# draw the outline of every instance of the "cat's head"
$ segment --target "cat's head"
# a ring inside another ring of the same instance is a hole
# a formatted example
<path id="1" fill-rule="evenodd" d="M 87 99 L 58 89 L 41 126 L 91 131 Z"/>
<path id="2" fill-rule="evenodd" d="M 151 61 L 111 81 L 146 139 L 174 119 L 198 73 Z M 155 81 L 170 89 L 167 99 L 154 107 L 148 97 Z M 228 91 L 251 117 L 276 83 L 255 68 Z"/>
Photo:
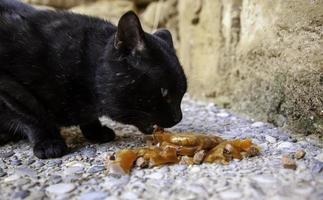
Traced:
<path id="1" fill-rule="evenodd" d="M 143 133 L 151 133 L 153 129 L 153 125 L 157 125 L 165 128 L 173 126 L 180 122 L 182 118 L 181 103 L 183 96 L 187 89 L 186 77 L 177 57 L 170 32 L 166 30 L 160 30 L 153 34 L 149 34 L 143 31 L 139 19 L 134 13 L 130 11 L 123 15 L 119 21 L 115 36 L 110 43 L 112 44 L 107 50 L 106 61 L 109 66 L 110 70 L 109 80 L 105 80 L 107 84 L 112 84 L 109 88 L 109 93 L 114 94 L 108 99 L 110 107 L 108 115 L 113 119 L 120 122 L 137 126 Z"/>

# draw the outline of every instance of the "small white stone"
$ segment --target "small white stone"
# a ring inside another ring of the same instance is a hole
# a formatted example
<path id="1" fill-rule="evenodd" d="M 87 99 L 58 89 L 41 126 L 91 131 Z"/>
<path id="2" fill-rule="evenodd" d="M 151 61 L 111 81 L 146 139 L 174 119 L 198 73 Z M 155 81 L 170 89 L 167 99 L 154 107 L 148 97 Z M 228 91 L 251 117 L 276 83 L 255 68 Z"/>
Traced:
<path id="1" fill-rule="evenodd" d="M 158 180 L 163 178 L 165 176 L 161 173 L 156 172 L 148 175 L 147 174 L 147 178 L 154 179 L 158 179 Z"/>
<path id="2" fill-rule="evenodd" d="M 46 192 L 53 194 L 60 195 L 68 193 L 74 190 L 75 189 L 75 185 L 73 184 L 68 184 L 60 183 L 62 184 L 58 184 L 52 185 L 46 188 Z"/>
<path id="3" fill-rule="evenodd" d="M 277 141 L 277 139 L 276 138 L 269 135 L 266 135 L 265 137 L 266 141 L 268 141 L 270 143 L 276 143 Z"/>
<path id="4" fill-rule="evenodd" d="M 68 163 L 64 166 L 69 167 L 84 167 L 84 163 L 77 161 L 73 161 Z"/>
<path id="5" fill-rule="evenodd" d="M 258 176 L 254 176 L 252 179 L 260 184 L 275 184 L 277 181 L 277 179 L 270 175 L 256 175 Z"/>
<path id="6" fill-rule="evenodd" d="M 200 172 L 200 168 L 196 166 L 192 166 L 194 167 L 191 167 L 190 171 L 193 173 L 195 173 Z"/>
<path id="7" fill-rule="evenodd" d="M 80 198 L 78 199 L 83 200 L 99 200 L 103 199 L 108 196 L 108 194 L 104 192 L 87 192 L 89 193 L 82 194 Z"/>
<path id="8" fill-rule="evenodd" d="M 4 179 L 4 182 L 10 182 L 18 180 L 21 176 L 17 174 L 13 174 L 15 175 L 12 175 Z"/>
<path id="9" fill-rule="evenodd" d="M 236 191 L 224 191 L 220 193 L 221 198 L 224 199 L 239 199 L 243 196 L 242 195 L 240 192 Z"/>
<path id="10" fill-rule="evenodd" d="M 80 174 L 84 172 L 84 167 L 78 166 L 73 166 L 75 167 L 70 167 L 64 170 L 64 173 L 67 174 Z"/>
<path id="11" fill-rule="evenodd" d="M 225 118 L 229 116 L 229 114 L 224 112 L 219 112 L 221 113 L 215 114 L 219 117 Z"/>
<path id="12" fill-rule="evenodd" d="M 319 154 L 314 158 L 321 162 L 323 162 L 323 152 Z"/>
<path id="13" fill-rule="evenodd" d="M 257 127 L 261 127 L 265 125 L 265 123 L 261 122 L 255 122 L 250 126 L 256 128 Z"/>
<path id="14" fill-rule="evenodd" d="M 281 150 L 282 149 L 286 149 L 294 147 L 292 146 L 294 145 L 290 142 L 283 142 L 279 144 L 278 143 L 277 149 Z"/>

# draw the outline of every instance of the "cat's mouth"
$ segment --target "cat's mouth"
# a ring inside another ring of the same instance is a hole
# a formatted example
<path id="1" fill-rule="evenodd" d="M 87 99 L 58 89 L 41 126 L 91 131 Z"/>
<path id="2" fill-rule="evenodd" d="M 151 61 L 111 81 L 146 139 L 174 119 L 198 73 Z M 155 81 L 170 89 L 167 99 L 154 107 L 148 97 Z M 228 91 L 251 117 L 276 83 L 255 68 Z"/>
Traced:
<path id="1" fill-rule="evenodd" d="M 152 134 L 156 128 L 158 126 L 156 125 L 148 125 L 146 126 L 138 127 L 138 128 L 142 133 L 147 134 Z"/>

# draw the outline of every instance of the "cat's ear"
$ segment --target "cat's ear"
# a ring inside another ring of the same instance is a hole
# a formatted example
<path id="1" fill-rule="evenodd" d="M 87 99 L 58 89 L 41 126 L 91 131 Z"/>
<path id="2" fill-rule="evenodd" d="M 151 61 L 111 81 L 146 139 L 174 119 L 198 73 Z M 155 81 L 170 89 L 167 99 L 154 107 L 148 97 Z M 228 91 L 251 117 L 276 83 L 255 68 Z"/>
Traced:
<path id="1" fill-rule="evenodd" d="M 173 46 L 173 42 L 171 33 L 166 29 L 162 29 L 157 31 L 153 34 L 155 35 L 167 42 L 172 48 Z"/>
<path id="2" fill-rule="evenodd" d="M 145 35 L 138 17 L 133 11 L 129 11 L 123 15 L 120 19 L 118 25 L 114 43 L 115 48 L 120 50 L 141 51 L 143 50 L 145 45 L 144 42 L 144 35 Z"/>

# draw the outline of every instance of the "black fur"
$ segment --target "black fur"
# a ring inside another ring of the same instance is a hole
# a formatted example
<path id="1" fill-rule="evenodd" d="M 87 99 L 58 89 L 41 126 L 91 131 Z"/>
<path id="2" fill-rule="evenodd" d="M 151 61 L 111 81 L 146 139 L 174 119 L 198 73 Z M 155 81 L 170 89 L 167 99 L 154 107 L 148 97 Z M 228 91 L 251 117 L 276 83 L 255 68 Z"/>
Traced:
<path id="1" fill-rule="evenodd" d="M 106 127 L 102 127 L 98 117 L 105 115 L 122 123 L 136 125 L 143 133 L 151 133 L 153 125 L 157 124 L 162 127 L 170 127 L 178 123 L 182 117 L 180 105 L 183 96 L 186 91 L 186 78 L 175 53 L 170 33 L 166 30 L 162 30 L 152 35 L 144 32 L 141 27 L 138 17 L 132 12 L 128 12 L 121 18 L 117 27 L 105 21 L 99 19 L 65 12 L 47 11 L 41 11 L 15 0 L 0 0 L 0 143 L 6 142 L 10 139 L 15 139 L 19 136 L 26 137 L 34 144 L 34 154 L 40 158 L 48 158 L 59 157 L 67 153 L 67 148 L 59 132 L 61 126 L 79 125 L 85 137 L 94 142 L 105 142 L 115 139 L 114 131 Z"/>

